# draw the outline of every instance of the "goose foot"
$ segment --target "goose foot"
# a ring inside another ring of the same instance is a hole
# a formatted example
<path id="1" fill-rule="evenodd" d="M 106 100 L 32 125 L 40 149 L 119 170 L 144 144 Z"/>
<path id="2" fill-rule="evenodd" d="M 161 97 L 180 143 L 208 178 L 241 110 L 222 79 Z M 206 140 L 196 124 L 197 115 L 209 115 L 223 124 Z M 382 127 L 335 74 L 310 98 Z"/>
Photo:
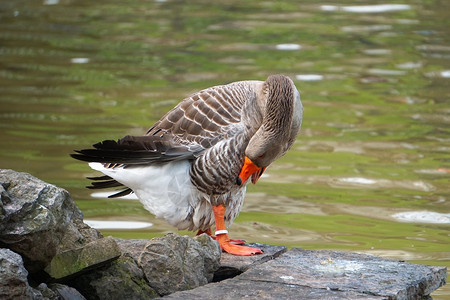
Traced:
<path id="1" fill-rule="evenodd" d="M 257 248 L 250 247 L 246 246 L 243 246 L 232 243 L 227 234 L 221 234 L 216 237 L 216 238 L 222 250 L 226 252 L 234 255 L 245 256 L 250 256 L 263 253 L 263 251 Z"/>
<path id="2" fill-rule="evenodd" d="M 251 255 L 263 253 L 261 249 L 244 246 L 240 246 L 246 242 L 239 240 L 231 240 L 228 236 L 228 231 L 226 230 L 224 218 L 225 212 L 225 208 L 222 204 L 217 206 L 213 206 L 213 211 L 215 216 L 216 230 L 216 235 L 215 239 L 218 241 L 221 248 L 224 251 L 231 254 L 245 256 L 251 256 Z"/>

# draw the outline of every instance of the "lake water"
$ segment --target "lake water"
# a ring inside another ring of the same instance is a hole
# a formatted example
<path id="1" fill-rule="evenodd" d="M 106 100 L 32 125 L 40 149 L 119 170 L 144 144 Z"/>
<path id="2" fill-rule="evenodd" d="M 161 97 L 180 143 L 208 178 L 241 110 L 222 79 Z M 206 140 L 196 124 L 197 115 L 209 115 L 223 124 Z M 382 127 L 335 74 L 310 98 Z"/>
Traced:
<path id="1" fill-rule="evenodd" d="M 250 186 L 243 210 L 229 231 L 232 238 L 311 249 L 342 249 L 407 260 L 416 263 L 450 266 L 449 230 L 450 226 L 450 134 L 450 1 L 417 0 L 390 3 L 377 1 L 325 1 L 139 1 L 15 0 L 0 2 L 0 167 L 27 172 L 68 190 L 84 213 L 86 220 L 107 235 L 131 238 L 151 238 L 176 230 L 146 212 L 135 199 L 106 200 L 104 193 L 91 195 L 84 177 L 95 175 L 85 164 L 70 158 L 69 153 L 104 139 L 117 139 L 127 134 L 140 135 L 179 101 L 193 92 L 209 86 L 249 79 L 264 80 L 269 74 L 282 73 L 291 76 L 301 93 L 305 111 L 302 131 L 292 150 L 270 167 L 257 185 Z M 433 299 L 449 299 L 450 287 L 444 287 L 433 293 Z"/>

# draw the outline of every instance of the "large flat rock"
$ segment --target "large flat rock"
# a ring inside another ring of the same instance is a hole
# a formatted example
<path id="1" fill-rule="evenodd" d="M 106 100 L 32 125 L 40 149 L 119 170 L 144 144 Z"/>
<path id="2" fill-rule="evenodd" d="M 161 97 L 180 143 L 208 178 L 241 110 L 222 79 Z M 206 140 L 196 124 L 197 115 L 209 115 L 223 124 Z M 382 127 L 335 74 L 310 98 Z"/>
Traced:
<path id="1" fill-rule="evenodd" d="M 252 267 L 240 275 L 230 279 L 200 287 L 193 290 L 174 293 L 164 298 L 173 299 L 237 299 L 241 298 L 252 299 L 392 299 L 417 299 L 426 296 L 445 283 L 447 271 L 445 267 L 440 267 L 412 264 L 402 261 L 385 259 L 369 255 L 338 251 L 318 250 L 304 250 L 295 248 L 272 260 Z"/>
<path id="2" fill-rule="evenodd" d="M 248 270 L 248 269 L 271 260 L 279 256 L 287 251 L 287 246 L 278 246 L 256 243 L 250 243 L 245 245 L 248 246 L 258 248 L 262 250 L 264 253 L 252 256 L 238 256 L 230 254 L 223 252 L 220 259 L 220 268 L 215 272 L 214 277 L 214 282 L 221 281 L 221 280 L 234 277 Z"/>

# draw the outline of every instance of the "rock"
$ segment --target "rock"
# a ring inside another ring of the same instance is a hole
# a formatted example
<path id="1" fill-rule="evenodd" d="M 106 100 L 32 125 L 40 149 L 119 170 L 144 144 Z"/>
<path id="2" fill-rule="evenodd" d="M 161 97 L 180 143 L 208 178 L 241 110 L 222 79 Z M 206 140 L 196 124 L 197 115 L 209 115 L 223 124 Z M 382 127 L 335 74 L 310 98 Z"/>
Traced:
<path id="1" fill-rule="evenodd" d="M 216 282 L 236 276 L 244 272 L 250 268 L 260 264 L 264 263 L 277 257 L 283 253 L 287 252 L 287 247 L 283 246 L 279 246 L 269 245 L 257 243 L 245 244 L 248 246 L 258 248 L 262 250 L 263 254 L 256 255 L 252 256 L 236 256 L 223 252 L 220 261 L 221 267 L 215 272 L 213 282 Z"/>
<path id="2" fill-rule="evenodd" d="M 267 299 L 281 299 L 286 300 L 293 299 L 324 300 L 322 299 L 333 300 L 341 300 L 346 299 L 350 300 L 360 299 L 375 300 L 387 299 L 353 292 L 342 292 L 324 289 L 316 289 L 305 286 L 280 284 L 275 282 L 253 281 L 229 279 L 218 283 L 213 283 L 188 291 L 176 292 L 161 299 L 168 300 L 177 299 L 181 300 L 188 299 L 196 299 L 200 300 L 215 299 L 227 300 L 246 299 L 254 300 Z"/>
<path id="3" fill-rule="evenodd" d="M 93 241 L 80 248 L 64 251 L 56 255 L 45 269 L 45 272 L 51 277 L 55 279 L 62 280 L 72 277 L 72 278 L 88 270 L 99 267 L 106 264 L 119 257 L 121 253 L 120 249 L 115 241 L 112 237 L 107 237 Z"/>
<path id="4" fill-rule="evenodd" d="M 97 231 L 82 223 L 82 215 L 67 191 L 42 181 L 26 173 L 22 173 L 11 170 L 0 169 L 0 220 L 0 246 L 10 249 L 22 255 L 28 271 L 34 273 L 44 268 L 59 251 L 82 245 L 86 242 L 101 236 Z"/>
<path id="5" fill-rule="evenodd" d="M 412 264 L 400 261 L 384 259 L 368 255 L 337 251 L 319 250 L 320 251 L 305 250 L 294 248 L 271 261 L 255 266 L 240 275 L 230 279 L 200 287 L 193 290 L 174 293 L 165 298 L 170 299 L 237 299 L 241 298 L 252 299 L 403 299 L 421 299 L 445 283 L 446 277 L 446 268 Z"/>
<path id="6" fill-rule="evenodd" d="M 22 256 L 8 249 L 0 249 L 0 298 L 5 300 L 14 299 L 20 300 L 23 299 L 44 299 L 40 292 L 30 287 L 27 280 L 28 273 L 23 264 Z"/>
<path id="7" fill-rule="evenodd" d="M 180 236 L 176 234 L 169 234 L 163 237 L 155 238 L 149 241 L 129 240 L 119 240 L 120 247 L 136 260 L 137 264 L 141 267 L 150 286 L 160 295 L 167 295 L 176 291 L 191 289 L 212 281 L 214 273 L 220 266 L 220 258 L 221 250 L 216 242 L 206 235 L 202 235 L 193 239 L 187 236 Z"/>
<path id="8" fill-rule="evenodd" d="M 124 255 L 109 266 L 98 269 L 83 275 L 71 281 L 73 286 L 89 299 L 99 300 L 102 299 L 116 300 L 129 299 L 134 300 L 155 298 L 160 296 L 147 284 L 143 271 L 139 268 L 134 260 L 130 256 Z"/>
<path id="9" fill-rule="evenodd" d="M 77 248 L 82 247 L 87 244 L 96 240 L 103 238 L 103 235 L 97 230 L 91 227 L 83 222 L 83 215 L 76 205 L 75 206 L 72 217 L 66 229 L 66 231 L 60 244 L 58 248 L 58 253 L 64 251 Z"/>
<path id="10" fill-rule="evenodd" d="M 277 259 L 251 269 L 242 275 L 242 279 L 247 280 L 271 281 L 286 284 L 300 285 L 320 289 L 327 289 L 339 291 L 350 291 L 393 299 L 409 299 L 426 296 L 445 283 L 446 268 L 421 265 L 416 265 L 396 260 L 385 259 L 369 255 L 338 251 L 321 250 L 315 251 L 295 248 L 281 256 Z"/>
<path id="11" fill-rule="evenodd" d="M 38 286 L 38 289 L 44 297 L 45 298 L 52 300 L 86 300 L 86 298 L 82 295 L 75 289 L 71 287 L 62 284 L 54 283 L 49 284 L 48 286 L 44 283 L 43 283 Z"/>

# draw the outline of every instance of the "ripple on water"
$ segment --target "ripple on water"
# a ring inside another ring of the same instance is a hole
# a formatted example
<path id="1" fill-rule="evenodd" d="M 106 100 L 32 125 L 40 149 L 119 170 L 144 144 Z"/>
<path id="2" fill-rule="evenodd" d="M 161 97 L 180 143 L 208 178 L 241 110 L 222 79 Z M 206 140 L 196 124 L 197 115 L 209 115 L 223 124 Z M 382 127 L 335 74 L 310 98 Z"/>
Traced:
<path id="1" fill-rule="evenodd" d="M 71 63 L 76 64 L 85 64 L 89 62 L 90 60 L 89 58 L 79 57 L 77 58 L 73 58 L 71 59 Z"/>
<path id="2" fill-rule="evenodd" d="M 407 10 L 411 9 L 411 5 L 401 4 L 380 4 L 376 5 L 372 5 L 350 6 L 345 6 L 325 5 L 321 5 L 321 10 L 326 11 L 339 11 L 339 10 L 347 12 L 358 13 L 378 13 L 398 11 Z"/>
<path id="3" fill-rule="evenodd" d="M 340 187 L 341 186 L 347 186 L 362 187 L 360 186 L 382 189 L 401 189 L 416 190 L 428 192 L 434 190 L 435 188 L 434 186 L 428 183 L 423 181 L 401 180 L 377 179 L 373 179 L 361 177 L 345 177 L 341 178 L 334 178 L 328 183 L 332 186 Z"/>
<path id="4" fill-rule="evenodd" d="M 441 213 L 429 211 L 412 211 L 408 212 L 402 212 L 393 214 L 392 217 L 399 221 L 403 222 L 422 223 L 445 224 L 450 224 L 450 213 L 444 214 L 446 213 Z"/>
<path id="5" fill-rule="evenodd" d="M 296 79 L 300 81 L 319 81 L 323 80 L 324 76 L 323 75 L 315 74 L 298 74 L 297 76 L 296 74 Z"/>
<path id="6" fill-rule="evenodd" d="M 301 45 L 297 44 L 280 44 L 276 45 L 276 47 L 277 50 L 291 51 L 300 50 L 302 48 Z"/>

